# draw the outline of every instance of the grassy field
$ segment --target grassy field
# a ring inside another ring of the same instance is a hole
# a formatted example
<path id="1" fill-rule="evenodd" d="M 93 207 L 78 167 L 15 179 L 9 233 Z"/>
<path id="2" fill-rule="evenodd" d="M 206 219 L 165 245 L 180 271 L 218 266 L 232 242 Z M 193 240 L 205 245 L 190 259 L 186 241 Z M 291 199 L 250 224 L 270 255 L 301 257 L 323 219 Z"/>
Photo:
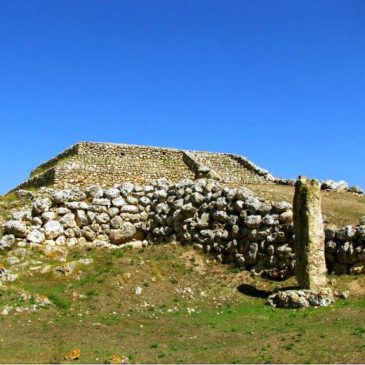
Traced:
<path id="1" fill-rule="evenodd" d="M 158 245 L 139 250 L 125 248 L 111 251 L 103 249 L 72 249 L 65 259 L 76 266 L 70 275 L 55 273 L 55 267 L 66 264 L 56 255 L 44 256 L 40 251 L 34 250 L 13 267 L 8 265 L 6 252 L 0 253 L 0 262 L 11 269 L 19 267 L 19 279 L 0 287 L 0 310 L 8 305 L 20 309 L 0 316 L 0 363 L 68 363 L 62 359 L 64 354 L 76 348 L 81 349 L 81 357 L 73 363 L 103 363 L 110 355 L 127 355 L 133 362 L 150 363 L 363 363 L 365 358 L 365 276 L 330 276 L 331 284 L 337 290 L 349 290 L 351 298 L 338 301 L 328 308 L 301 310 L 274 309 L 265 305 L 266 297 L 276 288 L 296 285 L 294 277 L 280 283 L 263 279 L 216 262 L 209 256 L 182 245 Z M 329 193 L 323 192 L 323 209 L 329 221 L 338 225 L 353 224 L 365 213 L 365 198 L 348 193 Z M 294 188 L 286 186 L 255 185 L 250 187 L 261 196 L 271 200 L 292 200 Z M 30 203 L 28 198 L 19 199 L 14 194 L 0 198 L 0 217 L 2 221 L 9 217 L 11 211 Z M 34 304 L 36 294 L 47 296 L 52 301 L 51 305 L 33 312 L 21 310 Z M 90 265 L 79 259 L 93 259 Z M 142 294 L 136 294 L 136 287 L 142 288 Z"/>
<path id="2" fill-rule="evenodd" d="M 334 288 L 350 290 L 351 298 L 339 301 L 329 308 L 307 310 L 303 311 L 276 309 L 265 306 L 265 298 L 274 288 L 295 285 L 293 278 L 281 283 L 267 281 L 244 272 L 237 272 L 227 265 L 220 265 L 207 256 L 180 245 L 149 246 L 142 250 L 72 250 L 67 261 L 77 261 L 81 258 L 93 258 L 93 263 L 89 265 L 79 264 L 71 276 L 34 273 L 31 267 L 16 281 L 0 291 L 0 306 L 7 304 L 23 307 L 29 304 L 21 299 L 21 292 L 46 295 L 53 301 L 53 305 L 35 312 L 12 313 L 7 316 L 0 316 L 0 361 L 4 363 L 30 363 L 35 362 L 56 363 L 63 362 L 63 354 L 76 348 L 81 348 L 81 358 L 74 363 L 101 363 L 111 355 L 128 355 L 134 362 L 151 363 L 302 363 L 360 363 L 364 361 L 365 351 L 365 277 L 331 277 Z M 47 258 L 34 251 L 32 259 L 40 267 L 60 265 L 57 260 Z M 141 295 L 135 294 L 135 287 L 142 287 Z"/>

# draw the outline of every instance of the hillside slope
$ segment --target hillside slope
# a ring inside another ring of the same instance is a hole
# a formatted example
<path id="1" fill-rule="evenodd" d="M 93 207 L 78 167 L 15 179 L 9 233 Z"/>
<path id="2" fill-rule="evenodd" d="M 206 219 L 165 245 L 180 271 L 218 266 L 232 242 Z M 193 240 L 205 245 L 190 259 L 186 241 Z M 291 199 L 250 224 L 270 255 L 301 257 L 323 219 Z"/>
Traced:
<path id="1" fill-rule="evenodd" d="M 205 255 L 179 245 L 161 245 L 139 250 L 73 250 L 68 254 L 67 261 L 78 262 L 73 272 L 66 275 L 58 273 L 53 269 L 61 264 L 56 257 L 45 257 L 34 251 L 30 265 L 15 283 L 1 290 L 1 305 L 8 303 L 19 308 L 17 312 L 0 316 L 0 361 L 6 363 L 33 362 L 54 363 L 63 362 L 63 355 L 72 349 L 81 348 L 81 357 L 76 363 L 100 363 L 112 355 L 126 355 L 133 361 L 145 363 L 198 363 L 327 362 L 357 363 L 363 361 L 365 327 L 361 325 L 365 319 L 364 279 L 336 278 L 334 286 L 341 289 L 349 289 L 354 297 L 328 308 L 299 311 L 273 309 L 264 305 L 265 298 L 272 289 L 295 284 L 293 279 L 279 284 L 252 277 L 246 272 L 236 272 L 226 265 L 220 265 Z M 35 303 L 36 294 L 44 295 L 52 300 L 53 304 L 35 311 L 21 311 Z M 51 270 L 42 274 L 42 268 L 49 265 Z"/>
<path id="2" fill-rule="evenodd" d="M 0 363 L 51 363 L 68 362 L 62 359 L 66 352 L 79 348 L 82 356 L 75 363 L 102 363 L 114 354 L 128 356 L 131 361 L 146 363 L 264 363 L 329 362 L 355 363 L 363 361 L 365 332 L 365 281 L 363 276 L 330 276 L 333 289 L 349 291 L 350 299 L 338 301 L 330 307 L 303 311 L 281 310 L 265 306 L 265 299 L 275 288 L 297 285 L 294 277 L 282 282 L 270 281 L 215 261 L 211 256 L 178 244 L 166 244 L 137 249 L 125 247 L 112 250 L 94 247 L 70 248 L 55 246 L 53 250 L 44 250 L 41 245 L 30 250 L 19 248 L 9 253 L 4 249 L 0 255 L 1 276 L 6 276 L 8 266 L 19 277 L 14 281 L 4 281 L 0 289 Z M 329 220 L 338 224 L 356 223 L 357 218 L 365 214 L 365 198 L 347 193 L 323 193 L 323 208 Z M 289 200 L 294 189 L 286 186 L 264 187 L 257 185 L 254 190 L 270 200 Z M 13 195 L 1 198 L 2 215 L 8 217 L 11 210 L 29 203 L 29 198 L 18 198 Z"/>

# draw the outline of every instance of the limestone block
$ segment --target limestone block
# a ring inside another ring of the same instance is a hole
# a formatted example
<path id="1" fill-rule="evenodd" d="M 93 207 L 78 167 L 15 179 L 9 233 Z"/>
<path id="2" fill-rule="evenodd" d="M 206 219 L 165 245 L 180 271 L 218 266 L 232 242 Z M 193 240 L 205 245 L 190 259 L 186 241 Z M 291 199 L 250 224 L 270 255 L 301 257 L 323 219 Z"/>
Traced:
<path id="1" fill-rule="evenodd" d="M 309 180 L 304 177 L 300 177 L 297 181 L 295 186 L 294 207 L 295 244 L 296 262 L 296 274 L 298 282 L 301 288 L 308 289 L 319 289 L 326 286 L 326 268 L 324 251 L 325 249 L 325 237 L 322 218 L 321 207 L 321 197 L 320 192 L 321 184 L 315 180 Z"/>

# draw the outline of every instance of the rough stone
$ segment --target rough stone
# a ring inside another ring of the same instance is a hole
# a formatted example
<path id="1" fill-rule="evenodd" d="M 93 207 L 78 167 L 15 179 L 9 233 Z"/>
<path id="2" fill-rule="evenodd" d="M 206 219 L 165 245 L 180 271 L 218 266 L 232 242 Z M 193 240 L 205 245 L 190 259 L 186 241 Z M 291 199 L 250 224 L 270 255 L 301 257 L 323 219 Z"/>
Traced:
<path id="1" fill-rule="evenodd" d="M 53 202 L 57 204 L 61 204 L 67 202 L 78 201 L 83 200 L 86 198 L 86 194 L 78 189 L 66 189 L 57 192 L 53 194 L 52 199 Z"/>
<path id="2" fill-rule="evenodd" d="M 340 240 L 344 242 L 350 240 L 355 237 L 356 233 L 356 230 L 353 226 L 349 225 L 337 230 L 336 235 L 336 237 Z"/>
<path id="3" fill-rule="evenodd" d="M 119 208 L 127 204 L 124 198 L 122 197 L 117 197 L 112 200 L 112 205 L 115 207 Z"/>
<path id="4" fill-rule="evenodd" d="M 146 206 L 148 206 L 151 202 L 151 201 L 148 197 L 144 196 L 142 196 L 139 201 L 141 205 Z"/>
<path id="5" fill-rule="evenodd" d="M 49 211 L 52 206 L 52 202 L 51 199 L 47 198 L 40 199 L 36 199 L 33 203 L 33 212 L 36 214 L 40 214 Z"/>
<path id="6" fill-rule="evenodd" d="M 121 188 L 119 188 L 123 195 L 127 195 L 133 192 L 134 188 L 134 184 L 130 182 L 126 182 L 124 183 L 119 187 Z"/>
<path id="7" fill-rule="evenodd" d="M 55 212 L 51 211 L 48 211 L 44 212 L 41 216 L 41 217 L 44 221 L 55 220 L 57 218 L 57 214 Z"/>
<path id="8" fill-rule="evenodd" d="M 280 222 L 288 224 L 291 224 L 293 221 L 293 214 L 292 210 L 287 210 L 280 214 L 279 218 Z"/>
<path id="9" fill-rule="evenodd" d="M 363 262 L 359 262 L 355 264 L 350 268 L 350 274 L 354 275 L 358 275 L 365 274 L 365 264 Z"/>
<path id="10" fill-rule="evenodd" d="M 198 206 L 202 204 L 205 200 L 205 196 L 197 192 L 196 192 L 191 195 L 191 201 L 193 204 Z"/>
<path id="11" fill-rule="evenodd" d="M 247 216 L 244 221 L 245 225 L 250 228 L 257 228 L 261 223 L 262 219 L 260 215 L 249 215 L 251 216 Z"/>
<path id="12" fill-rule="evenodd" d="M 101 224 L 105 224 L 109 222 L 110 220 L 110 218 L 108 214 L 106 213 L 101 213 L 97 215 L 96 215 L 95 219 L 97 223 Z"/>
<path id="13" fill-rule="evenodd" d="M 311 290 L 290 290 L 280 291 L 269 296 L 267 302 L 271 306 L 283 308 L 307 308 L 311 306 L 314 307 L 324 307 L 328 306 L 334 302 L 334 294 L 331 289 L 327 288 L 321 288 L 323 289 Z"/>
<path id="14" fill-rule="evenodd" d="M 15 241 L 15 236 L 11 234 L 7 234 L 9 235 L 5 235 L 0 238 L 0 249 L 3 249 L 10 248 L 14 245 Z"/>
<path id="15" fill-rule="evenodd" d="M 122 212 L 129 213 L 138 213 L 139 211 L 138 207 L 133 205 L 124 205 L 121 209 Z"/>
<path id="16" fill-rule="evenodd" d="M 296 274 L 299 286 L 303 288 L 317 290 L 326 286 L 326 268 L 324 252 L 324 244 L 325 238 L 322 220 L 321 206 L 320 183 L 314 180 L 308 180 L 301 176 L 297 181 L 295 186 L 294 207 L 295 243 L 296 263 Z"/>
<path id="17" fill-rule="evenodd" d="M 125 243 L 132 240 L 132 239 L 136 237 L 137 232 L 136 228 L 133 224 L 128 222 L 124 222 L 119 229 L 112 229 L 110 233 L 110 242 L 113 244 L 117 244 L 117 245 Z"/>
<path id="18" fill-rule="evenodd" d="M 9 220 L 11 221 L 6 222 L 4 226 L 5 232 L 9 234 L 13 235 L 18 238 L 22 238 L 26 237 L 27 232 L 27 228 L 25 224 L 23 222 L 14 220 Z"/>
<path id="19" fill-rule="evenodd" d="M 38 244 L 42 243 L 45 239 L 45 235 L 43 233 L 36 229 L 34 229 L 27 235 L 26 239 L 31 242 L 37 243 Z"/>
<path id="20" fill-rule="evenodd" d="M 79 227 L 83 227 L 87 225 L 88 225 L 89 222 L 88 217 L 85 211 L 83 210 L 77 210 L 75 213 L 75 220 L 77 224 Z"/>
<path id="21" fill-rule="evenodd" d="M 65 204 L 67 208 L 71 209 L 72 210 L 77 210 L 82 209 L 80 210 L 85 210 L 89 209 L 89 205 L 85 202 L 66 202 Z"/>
<path id="22" fill-rule="evenodd" d="M 348 190 L 350 192 L 362 195 L 364 194 L 364 190 L 361 187 L 357 186 L 351 186 L 353 187 L 349 187 Z"/>
<path id="23" fill-rule="evenodd" d="M 111 201 L 109 199 L 105 198 L 95 198 L 92 200 L 92 204 L 97 206 L 110 207 L 111 205 Z"/>
<path id="24" fill-rule="evenodd" d="M 95 185 L 88 186 L 85 190 L 85 194 L 86 192 L 87 197 L 94 198 L 102 198 L 103 196 L 103 190 L 99 185 L 93 184 Z"/>
<path id="25" fill-rule="evenodd" d="M 119 190 L 115 188 L 105 189 L 104 194 L 105 198 L 112 200 L 120 196 L 120 190 Z"/>
<path id="26" fill-rule="evenodd" d="M 84 238 L 89 241 L 91 241 L 95 240 L 96 236 L 96 232 L 88 226 L 82 228 L 81 233 Z"/>
<path id="27" fill-rule="evenodd" d="M 25 221 L 29 221 L 31 220 L 32 212 L 28 210 L 23 210 L 21 211 L 13 212 L 11 216 L 12 218 L 12 220 Z"/>
<path id="28" fill-rule="evenodd" d="M 279 213 L 285 212 L 284 211 L 292 209 L 292 205 L 289 203 L 284 201 L 281 201 L 273 203 L 273 209 Z"/>
<path id="29" fill-rule="evenodd" d="M 51 220 L 46 223 L 44 227 L 45 231 L 44 233 L 45 233 L 46 238 L 50 240 L 53 239 L 57 238 L 59 235 L 63 233 L 63 228 L 59 221 L 53 220 Z"/>
<path id="30" fill-rule="evenodd" d="M 75 220 L 75 215 L 72 213 L 68 213 L 64 215 L 59 219 L 59 221 L 65 229 L 70 228 L 72 228 L 77 226 L 77 224 Z"/>

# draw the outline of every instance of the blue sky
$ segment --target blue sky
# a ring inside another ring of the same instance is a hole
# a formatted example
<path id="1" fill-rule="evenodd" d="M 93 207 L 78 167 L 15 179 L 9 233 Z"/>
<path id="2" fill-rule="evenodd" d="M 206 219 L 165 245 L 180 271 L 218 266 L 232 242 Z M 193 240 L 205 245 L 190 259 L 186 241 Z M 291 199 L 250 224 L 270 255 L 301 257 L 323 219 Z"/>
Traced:
<path id="1" fill-rule="evenodd" d="M 4 193 L 26 178 L 31 169 L 78 141 L 98 141 L 139 144 L 236 153 L 244 155 L 279 176 L 292 177 L 302 174 L 318 178 L 346 179 L 350 184 L 365 187 L 364 149 L 365 111 L 365 1 L 345 0 L 286 0 L 153 0 L 75 0 L 33 1 L 1 0 L 0 5 L 0 121 L 1 125 L 0 160 L 1 171 L 0 193 Z"/>

